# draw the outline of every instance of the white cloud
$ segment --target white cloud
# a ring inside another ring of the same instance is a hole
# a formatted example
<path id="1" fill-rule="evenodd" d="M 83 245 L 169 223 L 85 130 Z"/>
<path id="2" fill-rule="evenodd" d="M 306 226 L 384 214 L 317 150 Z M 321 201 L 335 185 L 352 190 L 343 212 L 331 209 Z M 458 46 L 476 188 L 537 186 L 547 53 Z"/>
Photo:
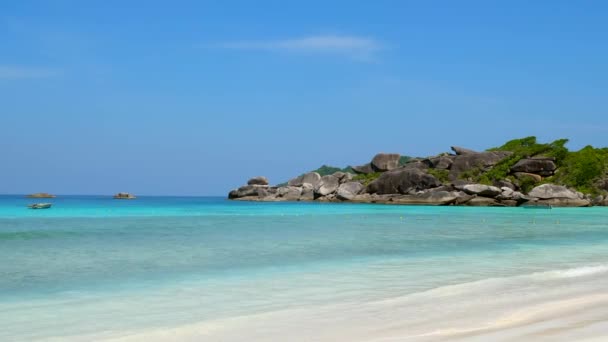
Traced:
<path id="1" fill-rule="evenodd" d="M 372 38 L 341 35 L 316 35 L 280 40 L 256 40 L 228 42 L 220 45 L 220 47 L 229 49 L 248 50 L 283 51 L 289 52 L 300 53 L 337 54 L 365 60 L 372 58 L 374 54 L 383 49 L 385 47 L 380 42 Z"/>
<path id="2" fill-rule="evenodd" d="M 0 65 L 0 79 L 24 79 L 45 78 L 57 76 L 62 73 L 58 69 L 46 68 L 32 67 L 12 66 Z"/>

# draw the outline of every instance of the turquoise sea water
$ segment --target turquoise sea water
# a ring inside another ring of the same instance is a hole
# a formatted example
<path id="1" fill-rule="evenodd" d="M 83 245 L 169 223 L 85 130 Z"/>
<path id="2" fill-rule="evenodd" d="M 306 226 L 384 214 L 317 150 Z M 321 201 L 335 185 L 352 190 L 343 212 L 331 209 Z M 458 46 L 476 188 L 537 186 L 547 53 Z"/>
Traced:
<path id="1" fill-rule="evenodd" d="M 159 328 L 299 307 L 313 307 L 330 303 L 356 303 L 395 298 L 458 284 L 467 284 L 486 279 L 504 279 L 563 270 L 573 274 L 608 271 L 608 208 L 551 209 L 440 207 L 349 204 L 232 202 L 221 198 L 171 197 L 143 197 L 131 201 L 92 196 L 64 196 L 47 201 L 54 204 L 50 210 L 28 210 L 25 205 L 34 201 L 18 196 L 0 196 L 0 341 L 29 340 L 57 337 L 67 338 L 94 333 L 117 334 L 154 327 Z"/>

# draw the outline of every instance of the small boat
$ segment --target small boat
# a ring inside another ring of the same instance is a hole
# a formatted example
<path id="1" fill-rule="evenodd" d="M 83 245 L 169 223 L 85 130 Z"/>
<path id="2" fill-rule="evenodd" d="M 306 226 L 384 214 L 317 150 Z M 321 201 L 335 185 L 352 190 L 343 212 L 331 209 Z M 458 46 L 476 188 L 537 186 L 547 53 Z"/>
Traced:
<path id="1" fill-rule="evenodd" d="M 520 206 L 526 209 L 552 209 L 552 207 L 550 204 L 544 203 L 528 203 L 526 204 L 522 204 L 524 205 Z"/>
<path id="2" fill-rule="evenodd" d="M 52 204 L 50 203 L 37 203 L 29 205 L 28 204 L 28 208 L 33 209 L 46 209 L 51 208 Z"/>

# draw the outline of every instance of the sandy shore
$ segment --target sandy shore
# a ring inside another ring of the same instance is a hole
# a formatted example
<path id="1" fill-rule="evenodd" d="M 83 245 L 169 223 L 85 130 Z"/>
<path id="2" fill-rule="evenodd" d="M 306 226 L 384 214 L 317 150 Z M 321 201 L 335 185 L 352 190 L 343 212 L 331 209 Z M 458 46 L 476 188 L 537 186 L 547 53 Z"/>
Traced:
<path id="1" fill-rule="evenodd" d="M 605 290 L 608 283 L 608 270 L 603 266 L 548 272 L 515 277 L 491 279 L 470 283 L 447 286 L 402 297 L 370 302 L 337 304 L 315 307 L 293 309 L 205 322 L 172 328 L 138 332 L 106 339 L 111 341 L 285 341 L 526 341 L 604 341 L 608 335 L 608 294 Z"/>

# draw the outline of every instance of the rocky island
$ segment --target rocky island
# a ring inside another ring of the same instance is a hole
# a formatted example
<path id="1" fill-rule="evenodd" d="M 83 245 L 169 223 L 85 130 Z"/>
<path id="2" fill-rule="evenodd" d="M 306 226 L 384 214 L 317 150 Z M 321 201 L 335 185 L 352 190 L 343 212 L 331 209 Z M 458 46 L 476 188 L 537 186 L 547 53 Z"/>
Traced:
<path id="1" fill-rule="evenodd" d="M 340 169 L 325 166 L 318 170 L 303 174 L 290 180 L 285 184 L 271 186 L 266 177 L 253 177 L 245 185 L 229 192 L 228 198 L 234 200 L 257 201 L 303 201 L 346 202 L 398 204 L 490 206 L 518 206 L 527 204 L 578 207 L 608 205 L 608 148 L 595 148 L 587 146 L 578 151 L 570 152 L 565 146 L 567 139 L 562 139 L 546 144 L 537 143 L 535 136 L 510 141 L 499 147 L 480 152 L 460 147 L 451 146 L 452 153 L 446 153 L 424 158 L 408 158 L 395 153 L 378 153 L 369 163 Z"/>
<path id="2" fill-rule="evenodd" d="M 116 194 L 112 197 L 115 199 L 136 199 L 136 195 L 135 197 L 133 194 L 122 192 Z"/>
<path id="3" fill-rule="evenodd" d="M 25 197 L 27 198 L 54 198 L 57 196 L 47 193 L 33 193 L 35 194 L 30 194 Z"/>

